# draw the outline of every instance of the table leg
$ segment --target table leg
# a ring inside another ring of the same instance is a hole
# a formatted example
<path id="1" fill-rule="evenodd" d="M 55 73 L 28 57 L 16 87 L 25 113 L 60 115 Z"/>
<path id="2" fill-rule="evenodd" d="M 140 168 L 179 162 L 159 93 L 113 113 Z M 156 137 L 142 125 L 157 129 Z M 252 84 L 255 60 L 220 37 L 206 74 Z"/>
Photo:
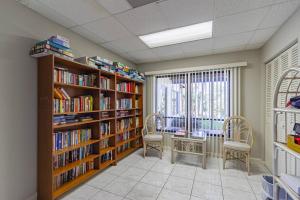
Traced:
<path id="1" fill-rule="evenodd" d="M 203 161 L 202 159 L 203 165 L 203 169 L 206 169 L 206 142 L 204 142 L 202 146 L 203 148 L 203 152 L 202 150 L 203 156 Z"/>
<path id="2" fill-rule="evenodd" d="M 174 142 L 171 138 L 171 163 L 174 163 Z"/>

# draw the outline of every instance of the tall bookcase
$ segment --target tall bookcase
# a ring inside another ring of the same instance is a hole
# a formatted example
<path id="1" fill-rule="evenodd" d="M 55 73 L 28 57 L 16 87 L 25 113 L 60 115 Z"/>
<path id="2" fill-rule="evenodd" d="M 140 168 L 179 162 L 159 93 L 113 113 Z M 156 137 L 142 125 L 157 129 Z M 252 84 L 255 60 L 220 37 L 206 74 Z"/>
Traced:
<path id="1" fill-rule="evenodd" d="M 52 55 L 42 57 L 38 58 L 38 200 L 45 200 L 56 199 L 68 191 L 92 177 L 102 170 L 112 165 L 116 165 L 118 161 L 142 146 L 141 130 L 143 126 L 143 82 L 132 80 L 107 71 L 96 69 L 84 64 L 68 60 Z M 88 95 L 93 97 L 93 107 L 90 111 L 68 112 L 62 112 L 58 113 L 54 112 L 54 91 L 63 88 L 71 98 Z M 92 86 L 82 86 L 57 82 L 54 79 L 54 71 L 55 67 L 62 67 L 72 73 L 77 74 L 96 75 L 95 84 Z M 52 136 L 58 132 L 64 132 L 81 129 L 87 129 L 91 130 L 91 135 L 88 140 L 56 150 L 57 141 Z M 54 160 L 60 155 L 64 155 L 82 148 L 87 148 L 89 145 L 89 154 L 82 158 L 72 162 L 64 163 L 63 166 L 54 167 Z M 62 124 L 54 124 L 54 118 L 63 115 L 74 115 L 78 117 L 82 117 L 87 115 L 93 119 Z M 70 179 L 61 184 L 57 185 L 57 180 L 63 174 Z M 101 79 L 109 79 L 109 84 L 105 88 L 101 83 Z M 117 107 L 123 99 L 130 103 L 123 107 Z M 120 91 L 118 85 L 131 85 L 124 90 Z M 130 126 L 124 126 L 124 120 L 131 121 Z M 103 134 L 103 127 L 108 127 L 109 129 Z M 110 106 L 102 106 L 105 101 Z M 79 169 L 80 173 L 75 172 L 75 168 Z M 74 170 L 72 174 L 70 170 Z M 107 156 L 108 151 L 110 156 Z"/>

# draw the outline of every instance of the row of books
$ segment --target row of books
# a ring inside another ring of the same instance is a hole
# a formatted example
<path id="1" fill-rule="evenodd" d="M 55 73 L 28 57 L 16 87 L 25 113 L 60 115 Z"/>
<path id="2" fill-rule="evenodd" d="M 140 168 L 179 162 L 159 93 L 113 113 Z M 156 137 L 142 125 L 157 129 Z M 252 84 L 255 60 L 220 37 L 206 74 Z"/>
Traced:
<path id="1" fill-rule="evenodd" d="M 116 88 L 118 91 L 129 92 L 133 93 L 134 91 L 134 83 L 132 82 L 121 82 L 123 83 L 118 83 L 116 86 Z"/>
<path id="2" fill-rule="evenodd" d="M 92 137 L 92 131 L 89 127 L 85 129 L 71 130 L 59 132 L 55 132 L 53 135 L 53 150 L 59 150 L 75 145 L 79 144 L 83 142 L 89 141 Z"/>
<path id="3" fill-rule="evenodd" d="M 109 121 L 107 122 L 101 122 L 100 127 L 100 134 L 103 135 L 109 135 L 110 133 L 110 122 Z"/>
<path id="4" fill-rule="evenodd" d="M 103 89 L 111 89 L 111 80 L 108 78 L 104 76 L 100 76 L 100 88 Z"/>
<path id="5" fill-rule="evenodd" d="M 117 111 L 117 117 L 125 117 L 130 115 L 130 112 L 126 110 L 119 110 L 121 111 Z"/>
<path id="6" fill-rule="evenodd" d="M 120 98 L 122 99 L 117 99 L 116 102 L 116 108 L 119 109 L 131 109 L 132 107 L 132 99 L 130 98 Z"/>
<path id="7" fill-rule="evenodd" d="M 59 67 L 55 67 L 54 70 L 54 82 L 76 85 L 83 86 L 95 87 L 96 85 L 96 80 L 97 76 L 94 74 L 77 74 L 70 72 L 67 68 Z"/>
<path id="8" fill-rule="evenodd" d="M 139 117 L 137 117 L 136 120 L 136 127 L 139 127 L 140 123 Z"/>
<path id="9" fill-rule="evenodd" d="M 53 54 L 64 57 L 65 58 L 73 60 L 74 56 L 70 47 L 70 43 L 69 39 L 59 35 L 55 35 L 57 36 L 52 36 L 48 39 L 43 41 L 38 42 L 32 47 L 30 51 L 30 55 L 34 57 L 39 57 L 51 54 Z"/>
<path id="10" fill-rule="evenodd" d="M 71 123 L 75 123 L 81 121 L 81 122 L 85 121 L 89 121 L 93 120 L 93 117 L 89 115 L 83 115 L 71 114 L 73 115 L 69 114 L 71 115 L 62 115 L 54 116 L 53 119 L 53 125 L 58 125 Z"/>
<path id="11" fill-rule="evenodd" d="M 116 142 L 119 142 L 127 140 L 130 138 L 130 131 L 125 131 L 124 133 L 120 134 L 119 133 L 116 137 Z"/>
<path id="12" fill-rule="evenodd" d="M 92 153 L 92 150 L 91 145 L 88 145 L 84 147 L 81 147 L 77 149 L 63 153 L 64 154 L 54 155 L 53 158 L 53 169 L 56 169 L 67 165 L 70 163 L 80 160 L 84 159 L 86 157 Z"/>
<path id="13" fill-rule="evenodd" d="M 109 160 L 113 160 L 113 154 L 112 150 L 109 151 L 105 153 L 106 154 L 101 155 L 101 162 L 104 162 Z"/>
<path id="14" fill-rule="evenodd" d="M 110 109 L 111 106 L 110 105 L 111 96 L 110 98 L 109 96 L 107 97 L 102 93 L 101 92 L 100 99 L 100 110 L 106 110 Z"/>
<path id="15" fill-rule="evenodd" d="M 55 88 L 54 91 L 54 97 L 55 97 L 53 101 L 54 107 L 53 105 L 54 113 L 74 112 L 93 111 L 94 98 L 90 95 L 80 96 L 71 98 L 66 92 L 63 88 Z"/>
<path id="16" fill-rule="evenodd" d="M 116 124 L 116 128 L 117 132 L 120 132 L 128 129 L 133 127 L 133 119 L 131 118 L 125 118 L 127 119 L 118 120 Z"/>
<path id="17" fill-rule="evenodd" d="M 119 154 L 125 151 L 130 148 L 131 148 L 131 144 L 129 143 L 124 143 L 126 144 L 117 147 L 116 149 L 118 154 Z"/>
<path id="18" fill-rule="evenodd" d="M 92 161 L 84 163 L 83 163 L 66 172 L 54 177 L 53 184 L 54 191 L 60 187 L 64 184 L 70 181 L 75 179 L 79 176 L 84 174 L 90 170 L 94 169 L 94 162 Z"/>
<path id="19" fill-rule="evenodd" d="M 109 139 L 107 138 L 108 139 L 101 140 L 100 143 L 100 148 L 103 149 L 108 148 L 110 146 L 109 143 Z"/>

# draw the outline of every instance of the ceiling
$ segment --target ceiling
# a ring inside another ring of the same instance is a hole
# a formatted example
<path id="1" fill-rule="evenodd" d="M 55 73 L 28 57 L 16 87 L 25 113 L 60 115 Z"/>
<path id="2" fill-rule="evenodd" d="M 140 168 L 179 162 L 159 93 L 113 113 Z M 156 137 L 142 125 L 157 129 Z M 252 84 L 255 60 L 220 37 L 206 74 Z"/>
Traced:
<path id="1" fill-rule="evenodd" d="M 44 16 L 58 23 L 92 41 L 106 48 L 135 63 L 142 63 L 160 61 L 183 58 L 253 49 L 260 48 L 300 5 L 300 0 L 163 0 L 134 8 L 125 0 L 19 0 L 20 2 Z M 138 37 L 140 35 L 151 33 L 207 21 L 213 20 L 213 38 L 149 49 Z"/>

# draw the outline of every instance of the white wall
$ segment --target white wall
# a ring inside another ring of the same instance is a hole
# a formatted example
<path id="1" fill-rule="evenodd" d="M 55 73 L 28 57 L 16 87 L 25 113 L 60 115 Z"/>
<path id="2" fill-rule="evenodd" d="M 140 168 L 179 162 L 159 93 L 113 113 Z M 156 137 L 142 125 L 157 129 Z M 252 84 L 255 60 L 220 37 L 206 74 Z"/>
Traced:
<path id="1" fill-rule="evenodd" d="M 214 55 L 185 59 L 145 64 L 138 65 L 138 69 L 141 71 L 151 71 L 171 69 L 178 68 L 193 67 L 198 66 L 220 64 L 247 61 L 249 66 L 242 68 L 241 73 L 241 114 L 250 120 L 253 127 L 254 132 L 255 142 L 253 149 L 252 156 L 257 158 L 264 159 L 264 143 L 263 108 L 263 101 L 262 97 L 263 93 L 263 82 L 261 74 L 264 72 L 261 67 L 260 52 L 261 51 L 257 50 L 252 51 L 246 51 L 223 54 Z"/>
<path id="2" fill-rule="evenodd" d="M 265 68 L 264 64 L 267 62 L 283 50 L 287 48 L 287 47 L 296 40 L 300 41 L 299 40 L 300 36 L 300 9 L 298 9 L 280 28 L 263 47 L 262 50 L 262 68 Z M 265 156 L 266 164 L 270 170 L 271 168 L 272 170 L 272 156 L 273 152 L 272 151 L 273 147 L 272 144 L 273 140 L 273 136 L 272 133 L 265 133 Z"/>
<path id="3" fill-rule="evenodd" d="M 45 39 L 54 34 L 60 34 L 71 39 L 71 47 L 74 49 L 77 56 L 86 55 L 88 56 L 97 55 L 116 60 L 132 65 L 133 64 L 114 54 L 71 32 L 61 26 L 50 21 L 13 0 L 1 0 L 0 5 L 0 106 L 0 200 L 26 200 L 36 193 L 37 163 L 37 71 L 36 60 L 32 58 L 28 55 L 30 49 L 37 40 Z"/>

